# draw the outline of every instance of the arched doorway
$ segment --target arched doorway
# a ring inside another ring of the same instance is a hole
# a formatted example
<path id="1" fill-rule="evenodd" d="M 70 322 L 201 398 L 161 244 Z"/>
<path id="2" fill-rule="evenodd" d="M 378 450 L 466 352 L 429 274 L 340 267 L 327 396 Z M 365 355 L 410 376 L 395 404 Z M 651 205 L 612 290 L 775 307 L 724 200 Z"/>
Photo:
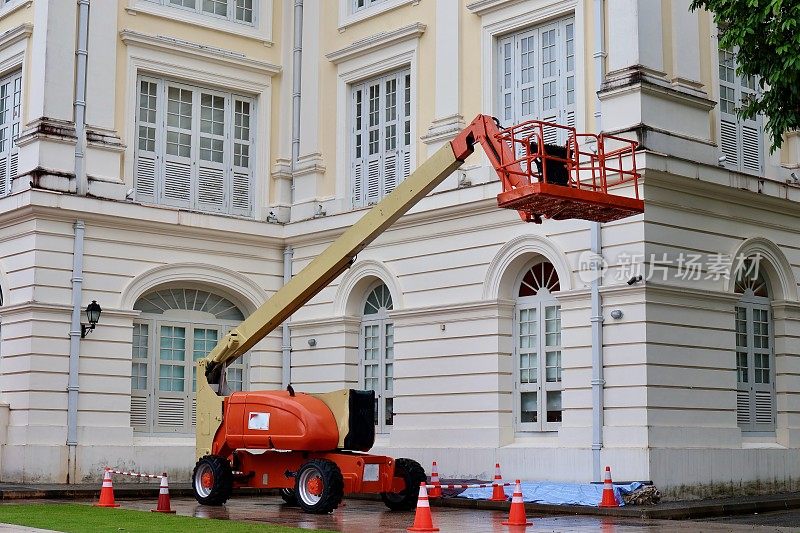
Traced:
<path id="1" fill-rule="evenodd" d="M 394 338 L 393 323 L 387 313 L 393 309 L 391 293 L 384 283 L 380 282 L 367 291 L 362 314 L 360 348 L 360 385 L 363 389 L 376 391 L 376 415 L 375 424 L 377 433 L 387 433 L 393 423 L 393 344 Z"/>
<path id="2" fill-rule="evenodd" d="M 133 333 L 131 388 L 131 426 L 138 431 L 153 433 L 193 433 L 195 424 L 196 361 L 206 355 L 224 334 L 244 320 L 244 314 L 236 305 L 226 298 L 208 291 L 190 288 L 167 288 L 152 291 L 139 298 L 133 307 L 142 313 L 134 322 Z M 243 357 L 228 367 L 226 376 L 229 390 L 243 390 L 247 383 L 246 363 Z"/>
<path id="3" fill-rule="evenodd" d="M 561 321 L 560 306 L 554 294 L 560 290 L 559 277 L 553 265 L 542 257 L 524 268 L 517 284 L 514 328 L 515 364 L 514 417 L 516 431 L 553 431 L 558 429 L 562 418 L 561 388 Z"/>
<path id="4" fill-rule="evenodd" d="M 750 258 L 743 262 L 736 276 L 735 293 L 742 295 L 735 309 L 737 396 L 737 423 L 743 432 L 751 433 L 774 433 L 776 400 L 775 380 L 774 329 L 771 307 L 770 285 L 765 271 L 758 258 Z"/>

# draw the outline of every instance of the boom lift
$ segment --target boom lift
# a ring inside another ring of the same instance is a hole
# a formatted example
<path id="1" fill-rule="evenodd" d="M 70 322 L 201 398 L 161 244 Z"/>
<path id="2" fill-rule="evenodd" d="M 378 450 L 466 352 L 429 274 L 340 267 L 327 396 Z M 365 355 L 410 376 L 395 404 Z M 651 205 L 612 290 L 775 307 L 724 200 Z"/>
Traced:
<path id="1" fill-rule="evenodd" d="M 517 210 L 524 221 L 541 223 L 543 216 L 555 219 L 577 218 L 605 222 L 643 213 L 644 205 L 638 194 L 638 177 L 635 161 L 636 142 L 612 136 L 577 133 L 574 128 L 534 120 L 503 130 L 493 117 L 480 115 L 452 141 L 441 148 L 267 301 L 237 327 L 230 331 L 204 359 L 198 361 L 197 384 L 196 465 L 193 474 L 193 488 L 198 502 L 218 506 L 226 501 L 235 487 L 278 488 L 287 502 L 297 502 L 306 512 L 327 513 L 338 506 L 345 492 L 380 493 L 389 509 L 412 509 L 416 502 L 416 489 L 427 476 L 417 461 L 365 454 L 374 444 L 374 393 L 370 391 L 342 390 L 324 394 L 295 393 L 290 385 L 286 391 L 244 391 L 227 394 L 224 369 L 277 327 L 351 265 L 356 255 L 462 164 L 479 142 L 502 182 L 503 190 L 498 196 L 498 206 Z M 628 186 L 634 197 L 609 194 L 609 189 Z M 559 137 L 567 139 L 562 147 L 551 142 Z"/>

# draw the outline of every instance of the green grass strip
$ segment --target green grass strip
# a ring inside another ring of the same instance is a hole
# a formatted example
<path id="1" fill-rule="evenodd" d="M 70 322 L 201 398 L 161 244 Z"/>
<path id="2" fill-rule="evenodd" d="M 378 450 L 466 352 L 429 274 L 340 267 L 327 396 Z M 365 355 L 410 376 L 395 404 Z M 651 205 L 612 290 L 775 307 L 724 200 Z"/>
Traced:
<path id="1" fill-rule="evenodd" d="M 114 508 L 102 508 L 78 504 L 1 504 L 0 509 L 0 522 L 71 533 L 105 533 L 114 532 L 137 533 L 149 533 L 163 531 L 171 533 L 196 532 L 212 528 L 216 528 L 227 533 L 296 533 L 325 532 L 321 530 L 311 530 L 265 524 L 258 524 L 230 521 L 209 523 L 209 519 L 205 519 Z"/>

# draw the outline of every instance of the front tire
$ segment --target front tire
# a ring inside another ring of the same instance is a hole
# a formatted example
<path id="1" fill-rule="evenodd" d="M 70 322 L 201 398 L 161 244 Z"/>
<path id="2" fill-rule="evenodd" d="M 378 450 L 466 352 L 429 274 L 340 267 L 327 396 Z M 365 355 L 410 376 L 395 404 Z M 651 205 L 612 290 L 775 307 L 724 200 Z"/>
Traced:
<path id="1" fill-rule="evenodd" d="M 344 488 L 343 476 L 338 466 L 332 461 L 324 459 L 312 459 L 301 465 L 296 474 L 294 492 L 298 505 L 306 512 L 314 514 L 321 514 L 328 513 L 337 508 L 343 498 Z"/>
<path id="2" fill-rule="evenodd" d="M 216 506 L 224 504 L 231 496 L 233 485 L 233 477 L 230 463 L 223 457 L 212 455 L 203 456 L 196 464 L 192 476 L 192 485 L 194 494 L 197 501 L 202 504 Z"/>
<path id="3" fill-rule="evenodd" d="M 400 458 L 395 460 L 395 477 L 402 477 L 405 483 L 405 488 L 398 493 L 381 492 L 381 497 L 386 506 L 393 511 L 405 511 L 414 509 L 416 507 L 420 483 L 427 481 L 427 476 L 423 468 L 418 462 L 411 459 L 404 458 Z"/>

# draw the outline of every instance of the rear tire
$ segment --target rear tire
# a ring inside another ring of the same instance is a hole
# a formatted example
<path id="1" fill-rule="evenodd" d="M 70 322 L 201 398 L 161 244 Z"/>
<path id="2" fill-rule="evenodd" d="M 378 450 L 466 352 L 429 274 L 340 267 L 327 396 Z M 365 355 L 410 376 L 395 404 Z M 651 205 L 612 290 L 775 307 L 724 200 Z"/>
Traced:
<path id="1" fill-rule="evenodd" d="M 294 489 L 289 489 L 283 488 L 285 489 L 280 489 L 280 496 L 285 503 L 290 506 L 297 506 L 298 502 L 296 494 Z"/>
<path id="2" fill-rule="evenodd" d="M 296 474 L 294 492 L 298 505 L 306 512 L 314 514 L 321 514 L 328 513 L 337 508 L 343 498 L 344 486 L 343 477 L 340 469 L 333 461 L 322 459 L 311 459 L 300 466 Z"/>
<path id="3" fill-rule="evenodd" d="M 386 506 L 393 511 L 405 511 L 414 509 L 416 507 L 420 483 L 427 481 L 427 476 L 423 468 L 418 462 L 411 459 L 404 458 L 400 458 L 395 460 L 395 477 L 400 477 L 404 479 L 405 483 L 405 488 L 398 493 L 381 492 L 381 497 Z"/>
<path id="4" fill-rule="evenodd" d="M 223 457 L 212 455 L 203 456 L 196 464 L 192 476 L 192 487 L 196 499 L 200 504 L 216 506 L 224 504 L 231 496 L 233 485 L 233 476 L 229 461 Z"/>

